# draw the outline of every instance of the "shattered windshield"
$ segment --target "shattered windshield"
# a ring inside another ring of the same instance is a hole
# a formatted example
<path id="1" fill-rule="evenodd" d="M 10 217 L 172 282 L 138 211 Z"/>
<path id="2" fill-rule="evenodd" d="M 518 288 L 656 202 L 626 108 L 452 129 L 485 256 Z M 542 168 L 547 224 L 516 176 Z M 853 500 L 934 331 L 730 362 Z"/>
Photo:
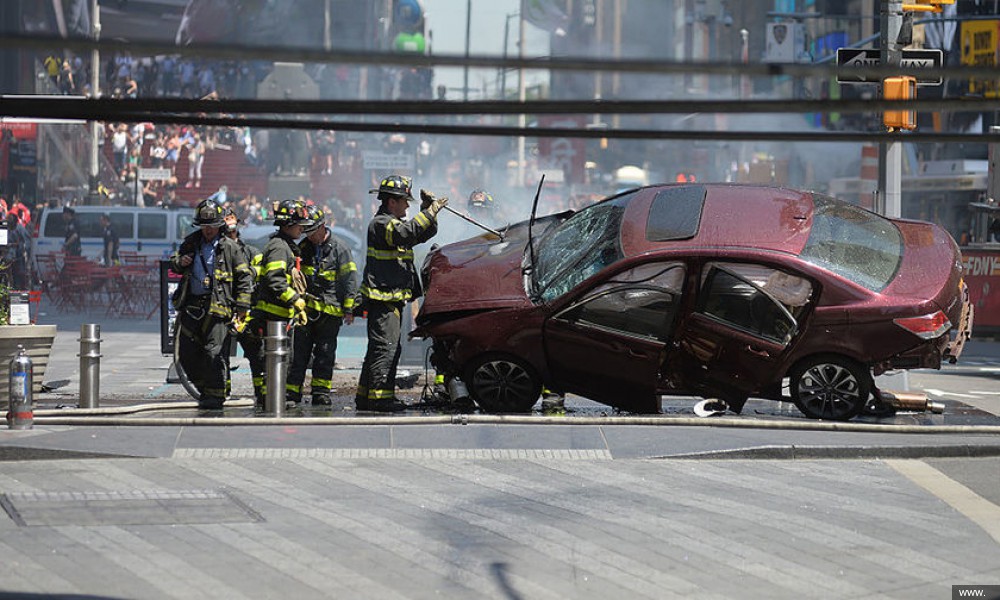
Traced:
<path id="1" fill-rule="evenodd" d="M 634 194 L 628 194 L 623 196 L 594 205 L 581 211 L 566 221 L 551 235 L 542 242 L 538 250 L 535 265 L 535 283 L 536 295 L 543 301 L 548 302 L 564 294 L 589 277 L 623 257 L 620 241 L 621 220 L 626 207 Z"/>
<path id="2" fill-rule="evenodd" d="M 904 245 L 901 234 L 893 223 L 878 215 L 830 197 L 814 194 L 814 217 L 809 237 L 800 257 L 809 262 L 838 274 L 872 291 L 880 291 L 889 285 L 901 262 Z"/>

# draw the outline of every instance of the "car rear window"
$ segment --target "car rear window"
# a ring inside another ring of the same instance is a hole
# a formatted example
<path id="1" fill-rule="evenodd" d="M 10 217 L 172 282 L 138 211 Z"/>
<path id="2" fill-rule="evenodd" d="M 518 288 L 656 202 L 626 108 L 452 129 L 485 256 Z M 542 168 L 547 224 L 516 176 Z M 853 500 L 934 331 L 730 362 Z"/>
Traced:
<path id="1" fill-rule="evenodd" d="M 693 238 L 699 229 L 702 211 L 707 190 L 702 186 L 680 186 L 666 189 L 658 193 L 652 202 L 646 228 L 646 238 L 650 241 L 667 241 Z"/>
<path id="2" fill-rule="evenodd" d="M 802 259 L 840 275 L 870 290 L 878 292 L 886 288 L 892 280 L 901 264 L 904 248 L 901 234 L 893 223 L 883 217 L 842 201 L 818 194 L 813 194 L 814 204 L 813 222 L 809 237 L 800 255 Z"/>

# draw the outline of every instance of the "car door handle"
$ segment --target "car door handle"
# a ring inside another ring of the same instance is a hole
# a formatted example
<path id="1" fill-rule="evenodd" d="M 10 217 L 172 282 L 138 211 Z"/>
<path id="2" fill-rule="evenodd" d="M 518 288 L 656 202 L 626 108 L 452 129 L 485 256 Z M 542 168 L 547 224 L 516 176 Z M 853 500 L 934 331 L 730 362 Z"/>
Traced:
<path id="1" fill-rule="evenodd" d="M 746 348 L 747 351 L 753 355 L 765 358 L 770 358 L 770 353 L 766 350 L 756 348 L 750 345 L 749 344 Z"/>

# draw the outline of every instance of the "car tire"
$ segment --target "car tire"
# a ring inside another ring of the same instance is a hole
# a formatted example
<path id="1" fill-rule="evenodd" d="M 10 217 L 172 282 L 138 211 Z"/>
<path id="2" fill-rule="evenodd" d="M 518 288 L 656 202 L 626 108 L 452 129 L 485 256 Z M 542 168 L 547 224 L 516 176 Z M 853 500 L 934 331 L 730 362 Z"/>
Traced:
<path id="1" fill-rule="evenodd" d="M 805 359 L 790 372 L 790 390 L 793 402 L 804 415 L 810 418 L 843 421 L 849 420 L 858 415 L 867 403 L 872 387 L 872 378 L 869 370 L 857 362 L 846 357 L 834 355 L 820 355 Z"/>
<path id="2" fill-rule="evenodd" d="M 524 361 L 513 357 L 492 355 L 475 360 L 466 371 L 464 379 L 470 394 L 482 411 L 489 413 L 520 413 L 529 412 L 537 401 L 541 393 L 541 380 Z"/>

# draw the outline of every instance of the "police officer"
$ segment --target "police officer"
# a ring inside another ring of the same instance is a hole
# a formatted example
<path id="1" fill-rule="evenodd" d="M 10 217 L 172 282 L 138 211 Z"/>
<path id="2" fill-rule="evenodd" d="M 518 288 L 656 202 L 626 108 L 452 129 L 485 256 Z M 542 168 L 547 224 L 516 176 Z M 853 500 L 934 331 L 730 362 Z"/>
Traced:
<path id="1" fill-rule="evenodd" d="M 307 283 L 306 302 L 309 321 L 306 326 L 297 328 L 294 341 L 294 359 L 288 373 L 287 397 L 295 401 L 301 401 L 305 373 L 310 357 L 312 357 L 312 372 L 311 389 L 313 405 L 330 405 L 333 372 L 339 331 L 343 323 L 350 325 L 353 321 L 353 307 L 358 288 L 357 268 L 348 246 L 328 229 L 325 211 L 315 206 L 307 206 L 307 216 L 314 223 L 304 229 L 305 238 L 299 243 L 302 271 Z"/>
<path id="2" fill-rule="evenodd" d="M 82 247 L 79 230 L 79 225 L 76 217 L 76 213 L 75 209 L 68 205 L 63 207 L 62 216 L 64 223 L 64 241 L 62 249 L 69 256 L 81 256 L 82 252 Z"/>
<path id="3" fill-rule="evenodd" d="M 204 200 L 196 206 L 194 225 L 201 228 L 186 237 L 171 261 L 171 270 L 184 276 L 173 297 L 174 305 L 178 312 L 179 360 L 184 371 L 200 393 L 199 406 L 204 409 L 221 409 L 225 398 L 228 373 L 229 328 L 233 319 L 241 322 L 250 306 L 252 278 L 244 257 L 235 243 L 220 232 L 224 222 L 222 208 L 210 200 Z"/>
<path id="4" fill-rule="evenodd" d="M 273 204 L 274 224 L 280 229 L 270 237 L 263 250 L 256 291 L 257 300 L 251 313 L 245 348 L 253 373 L 265 374 L 264 337 L 268 320 L 286 323 L 293 320 L 299 325 L 307 325 L 306 301 L 302 294 L 306 288 L 296 282 L 302 279 L 298 269 L 299 249 L 296 242 L 302 234 L 304 227 L 312 225 L 312 221 L 307 217 L 305 202 L 289 199 Z M 266 394 L 266 383 L 261 376 L 259 384 L 255 375 L 254 390 L 258 408 L 262 408 Z M 297 400 L 293 397 L 287 400 Z"/>
<path id="5" fill-rule="evenodd" d="M 395 398 L 395 377 L 401 350 L 400 339 L 404 303 L 419 297 L 422 292 L 414 260 L 413 247 L 432 238 L 437 232 L 437 214 L 447 203 L 447 198 L 435 198 L 432 194 L 422 193 L 421 211 L 410 220 L 404 220 L 411 198 L 411 178 L 391 175 L 381 181 L 379 188 L 369 192 L 378 194 L 381 205 L 369 225 L 367 235 L 367 260 L 360 290 L 368 317 L 367 327 L 368 344 L 355 399 L 357 409 L 384 412 L 396 412 L 406 409 L 406 404 Z"/>
<path id="6" fill-rule="evenodd" d="M 109 213 L 103 213 L 100 217 L 100 223 L 102 230 L 102 250 L 101 261 L 104 266 L 113 266 L 121 264 L 120 257 L 120 240 L 119 236 L 111 224 L 111 218 Z"/>

